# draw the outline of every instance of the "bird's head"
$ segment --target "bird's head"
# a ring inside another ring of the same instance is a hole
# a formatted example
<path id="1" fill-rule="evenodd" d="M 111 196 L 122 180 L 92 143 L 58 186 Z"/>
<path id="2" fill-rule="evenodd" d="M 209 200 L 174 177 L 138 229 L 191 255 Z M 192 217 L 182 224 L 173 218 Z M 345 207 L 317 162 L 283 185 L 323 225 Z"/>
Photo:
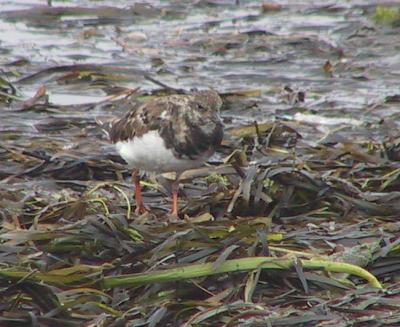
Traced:
<path id="1" fill-rule="evenodd" d="M 213 90 L 201 90 L 203 91 L 198 91 L 194 93 L 195 101 L 199 103 L 205 108 L 212 111 L 219 111 L 223 103 L 222 99 L 221 98 L 217 92 Z"/>

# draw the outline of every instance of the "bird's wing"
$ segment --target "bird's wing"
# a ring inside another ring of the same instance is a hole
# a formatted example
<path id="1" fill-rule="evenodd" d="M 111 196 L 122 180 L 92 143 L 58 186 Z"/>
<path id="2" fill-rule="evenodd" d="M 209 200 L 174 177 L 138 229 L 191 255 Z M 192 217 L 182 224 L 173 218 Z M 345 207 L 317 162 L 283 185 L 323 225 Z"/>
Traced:
<path id="1" fill-rule="evenodd" d="M 212 110 L 206 106 L 204 107 L 190 95 L 173 95 L 152 100 L 137 108 L 134 108 L 123 117 L 112 121 L 109 133 L 110 139 L 113 143 L 130 139 L 134 137 L 140 137 L 147 132 L 156 130 L 164 140 L 166 147 L 173 150 L 175 156 L 195 159 L 200 155 L 211 150 L 212 153 L 216 146 L 220 144 L 223 134 L 222 122 L 218 114 L 218 110 Z"/>
<path id="2" fill-rule="evenodd" d="M 150 131 L 159 129 L 162 113 L 165 109 L 160 99 L 154 99 L 138 107 L 133 108 L 121 118 L 114 119 L 111 123 L 109 134 L 111 142 L 116 143 L 120 141 L 125 141 L 136 137 L 140 137 L 144 134 Z"/>

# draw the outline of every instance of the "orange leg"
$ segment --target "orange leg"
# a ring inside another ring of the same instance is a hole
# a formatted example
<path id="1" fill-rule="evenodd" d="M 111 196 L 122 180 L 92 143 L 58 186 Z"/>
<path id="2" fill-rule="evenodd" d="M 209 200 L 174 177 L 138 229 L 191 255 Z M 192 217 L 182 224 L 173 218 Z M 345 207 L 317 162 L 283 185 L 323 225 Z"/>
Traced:
<path id="1" fill-rule="evenodd" d="M 178 219 L 179 218 L 178 213 L 178 200 L 179 182 L 179 175 L 177 175 L 175 180 L 172 184 L 172 200 L 171 219 L 169 220 L 173 221 Z"/>
<path id="2" fill-rule="evenodd" d="M 136 208 L 135 213 L 139 215 L 142 214 L 146 213 L 148 210 L 145 206 L 143 200 L 141 191 L 140 180 L 139 172 L 136 169 L 132 174 L 132 179 L 135 186 L 135 190 Z"/>

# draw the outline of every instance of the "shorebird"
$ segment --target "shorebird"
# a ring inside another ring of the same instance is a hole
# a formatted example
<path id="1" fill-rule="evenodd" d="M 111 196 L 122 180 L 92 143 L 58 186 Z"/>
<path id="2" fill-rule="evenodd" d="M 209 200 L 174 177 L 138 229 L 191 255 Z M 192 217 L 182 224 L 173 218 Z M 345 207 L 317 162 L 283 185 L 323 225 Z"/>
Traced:
<path id="1" fill-rule="evenodd" d="M 223 135 L 223 124 L 219 113 L 222 101 L 218 93 L 212 90 L 206 90 L 185 94 L 173 95 L 160 97 L 149 101 L 143 105 L 133 108 L 122 117 L 113 120 L 106 124 L 98 122 L 106 131 L 111 142 L 115 144 L 117 151 L 133 170 L 132 175 L 133 182 L 135 186 L 136 214 L 142 214 L 148 211 L 143 201 L 140 183 L 140 171 L 160 173 L 169 172 L 176 172 L 176 177 L 172 184 L 172 206 L 170 220 L 178 219 L 178 200 L 179 178 L 183 171 L 199 167 L 204 164 L 215 151 L 216 147 L 221 143 Z"/>

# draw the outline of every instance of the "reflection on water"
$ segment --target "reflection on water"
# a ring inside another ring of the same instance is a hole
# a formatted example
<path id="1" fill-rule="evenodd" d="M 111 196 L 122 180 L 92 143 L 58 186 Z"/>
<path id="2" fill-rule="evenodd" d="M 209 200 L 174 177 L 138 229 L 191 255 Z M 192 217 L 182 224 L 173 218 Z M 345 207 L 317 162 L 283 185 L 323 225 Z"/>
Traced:
<path id="1" fill-rule="evenodd" d="M 399 92 L 398 83 L 400 64 L 397 46 L 400 36 L 387 27 L 374 25 L 373 17 L 375 1 L 343 1 L 323 7 L 319 1 L 276 1 L 282 9 L 268 12 L 261 11 L 261 1 L 223 1 L 178 1 L 147 1 L 144 5 L 132 0 L 116 4 L 111 1 L 54 1 L 52 10 L 46 12 L 45 1 L 5 1 L 0 12 L 0 61 L 3 65 L 23 57 L 30 62 L 22 67 L 6 66 L 7 76 L 25 97 L 32 96 L 43 83 L 47 88 L 51 104 L 66 105 L 100 101 L 105 98 L 110 87 L 127 87 L 150 91 L 160 87 L 128 69 L 138 69 L 173 87 L 186 89 L 211 87 L 223 92 L 251 89 L 259 89 L 262 96 L 233 103 L 229 115 L 270 121 L 275 114 L 294 118 L 291 105 L 280 100 L 279 90 L 286 85 L 306 91 L 305 108 L 331 117 L 347 115 L 355 119 L 363 119 L 365 107 L 374 103 L 381 103 L 385 97 Z M 18 82 L 19 78 L 53 67 L 76 64 L 95 64 L 116 68 L 103 74 L 82 73 L 77 77 L 64 71 L 39 74 L 27 82 Z M 370 110 L 368 120 L 372 121 L 395 114 L 395 105 L 386 105 L 384 112 Z M 333 75 L 324 73 L 323 66 L 328 59 L 333 65 Z M 257 104 L 246 110 L 250 100 Z M 34 120 L 34 115 L 26 114 Z"/>

